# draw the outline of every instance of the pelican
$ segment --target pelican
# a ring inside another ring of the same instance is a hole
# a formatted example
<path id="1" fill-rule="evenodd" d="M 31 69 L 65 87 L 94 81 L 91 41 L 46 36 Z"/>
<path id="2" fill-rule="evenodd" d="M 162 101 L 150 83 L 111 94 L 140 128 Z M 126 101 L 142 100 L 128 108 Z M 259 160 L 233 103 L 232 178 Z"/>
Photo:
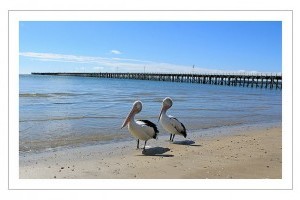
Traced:
<path id="1" fill-rule="evenodd" d="M 156 139 L 159 132 L 156 125 L 153 123 L 147 120 L 134 120 L 134 116 L 140 112 L 141 112 L 142 108 L 142 102 L 140 101 L 135 101 L 132 108 L 130 112 L 124 121 L 121 128 L 125 127 L 128 123 L 128 129 L 131 134 L 137 139 L 137 149 L 139 149 L 139 140 L 144 140 L 145 142 L 143 150 L 144 149 L 145 151 L 146 144 L 148 140 L 152 138 Z"/>
<path id="2" fill-rule="evenodd" d="M 177 119 L 174 117 L 166 114 L 167 110 L 172 107 L 172 105 L 173 103 L 171 98 L 170 97 L 166 97 L 163 101 L 161 111 L 159 117 L 159 119 L 160 123 L 165 130 L 170 133 L 170 141 L 174 142 L 173 141 L 176 134 L 184 136 L 186 138 L 187 135 L 185 126 Z"/>

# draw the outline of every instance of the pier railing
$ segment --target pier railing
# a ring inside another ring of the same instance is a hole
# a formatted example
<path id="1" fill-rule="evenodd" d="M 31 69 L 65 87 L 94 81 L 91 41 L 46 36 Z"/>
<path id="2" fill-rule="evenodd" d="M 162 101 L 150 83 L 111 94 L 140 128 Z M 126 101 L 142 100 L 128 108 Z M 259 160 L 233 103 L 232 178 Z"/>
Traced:
<path id="1" fill-rule="evenodd" d="M 94 77 L 103 78 L 129 79 L 147 80 L 156 81 L 182 82 L 189 83 L 208 84 L 229 86 L 252 87 L 259 88 L 282 89 L 282 75 L 274 75 L 252 74 L 245 75 L 241 74 L 190 74 L 156 73 L 79 73 L 75 73 L 43 72 L 33 72 L 30 74 L 37 75 L 44 75 L 67 76 Z"/>

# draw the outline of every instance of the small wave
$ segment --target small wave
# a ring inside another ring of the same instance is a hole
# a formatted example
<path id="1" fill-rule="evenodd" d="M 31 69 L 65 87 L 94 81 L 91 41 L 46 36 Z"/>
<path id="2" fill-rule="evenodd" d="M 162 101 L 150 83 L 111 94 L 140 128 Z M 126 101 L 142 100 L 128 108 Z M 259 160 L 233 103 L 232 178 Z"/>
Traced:
<path id="1" fill-rule="evenodd" d="M 144 97 L 145 96 L 152 96 L 156 95 L 152 92 L 138 92 L 133 95 L 135 95 Z"/>
<path id="2" fill-rule="evenodd" d="M 51 95 L 50 94 L 40 93 L 22 93 L 18 95 L 20 96 L 18 97 L 51 97 Z"/>
<path id="3" fill-rule="evenodd" d="M 54 103 L 52 104 L 73 104 L 75 103 L 62 102 L 56 102 Z"/>
<path id="4" fill-rule="evenodd" d="M 112 119 L 117 117 L 113 116 L 77 116 L 75 117 L 56 117 L 44 119 L 31 119 L 21 120 L 18 122 L 32 122 L 47 121 L 51 121 L 68 120 L 72 120 L 89 119 Z"/>
<path id="5" fill-rule="evenodd" d="M 76 96 L 79 94 L 71 93 L 50 93 L 51 95 L 56 96 Z"/>
<path id="6" fill-rule="evenodd" d="M 76 96 L 91 95 L 93 94 L 91 93 L 21 93 L 20 92 L 19 97 L 29 97 L 34 98 L 36 97 L 41 98 L 58 97 Z"/>
<path id="7" fill-rule="evenodd" d="M 229 109 L 219 108 L 221 109 L 217 108 L 186 108 L 188 109 L 183 109 L 181 110 L 186 110 L 189 111 L 187 110 L 196 111 L 209 111 L 224 112 L 239 112 L 244 110 L 242 109 L 231 109 L 227 108 Z M 180 110 L 182 109 L 178 109 Z"/>
<path id="8" fill-rule="evenodd" d="M 22 152 L 35 152 L 47 150 L 51 150 L 57 148 L 78 147 L 76 146 L 95 144 L 103 143 L 107 143 L 113 141 L 123 140 L 129 137 L 131 137 L 127 134 L 114 133 L 110 134 L 99 134 L 85 135 L 63 136 L 55 138 L 52 138 L 48 140 L 37 140 L 21 141 L 19 147 L 19 151 Z"/>
<path id="9" fill-rule="evenodd" d="M 227 127 L 236 126 L 241 125 L 245 123 L 243 121 L 239 121 L 233 122 L 234 121 L 230 122 L 226 122 L 215 124 L 206 124 L 201 126 L 197 126 L 196 130 L 203 129 L 203 130 L 210 129 L 225 127 Z"/>

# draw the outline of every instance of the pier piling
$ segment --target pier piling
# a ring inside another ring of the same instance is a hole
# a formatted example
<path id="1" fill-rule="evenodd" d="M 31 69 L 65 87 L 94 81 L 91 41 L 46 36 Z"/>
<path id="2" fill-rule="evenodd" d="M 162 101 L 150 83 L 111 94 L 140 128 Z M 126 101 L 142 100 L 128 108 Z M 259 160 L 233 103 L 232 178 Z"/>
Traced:
<path id="1" fill-rule="evenodd" d="M 158 81 L 181 82 L 190 83 L 205 84 L 222 85 L 233 86 L 253 87 L 257 88 L 282 89 L 282 75 L 262 75 L 264 74 L 256 75 L 243 75 L 213 74 L 189 74 L 155 73 L 83 73 L 51 72 L 33 72 L 30 74 L 37 75 L 43 75 L 66 76 L 94 77 L 103 78 L 130 79 L 145 80 Z"/>

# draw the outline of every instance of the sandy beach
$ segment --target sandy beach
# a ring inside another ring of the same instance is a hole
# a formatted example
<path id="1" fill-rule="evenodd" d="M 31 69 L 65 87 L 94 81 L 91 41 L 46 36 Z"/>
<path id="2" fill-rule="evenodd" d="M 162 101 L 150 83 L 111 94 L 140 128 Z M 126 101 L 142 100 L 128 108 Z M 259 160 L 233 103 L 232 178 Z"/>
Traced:
<path id="1" fill-rule="evenodd" d="M 136 149 L 136 142 L 133 138 L 131 142 L 121 142 L 110 144 L 81 147 L 60 150 L 35 154 L 25 154 L 20 156 L 20 165 L 19 178 L 24 179 L 122 179 L 227 179 L 278 179 L 282 178 L 282 132 L 281 127 L 277 127 L 240 130 L 227 135 L 218 135 L 211 137 L 200 137 L 192 136 L 185 138 L 176 136 L 173 144 L 167 141 L 168 136 L 161 137 L 157 140 L 149 140 L 145 152 L 141 149 Z M 143 147 L 142 141 L 139 147 Z"/>

